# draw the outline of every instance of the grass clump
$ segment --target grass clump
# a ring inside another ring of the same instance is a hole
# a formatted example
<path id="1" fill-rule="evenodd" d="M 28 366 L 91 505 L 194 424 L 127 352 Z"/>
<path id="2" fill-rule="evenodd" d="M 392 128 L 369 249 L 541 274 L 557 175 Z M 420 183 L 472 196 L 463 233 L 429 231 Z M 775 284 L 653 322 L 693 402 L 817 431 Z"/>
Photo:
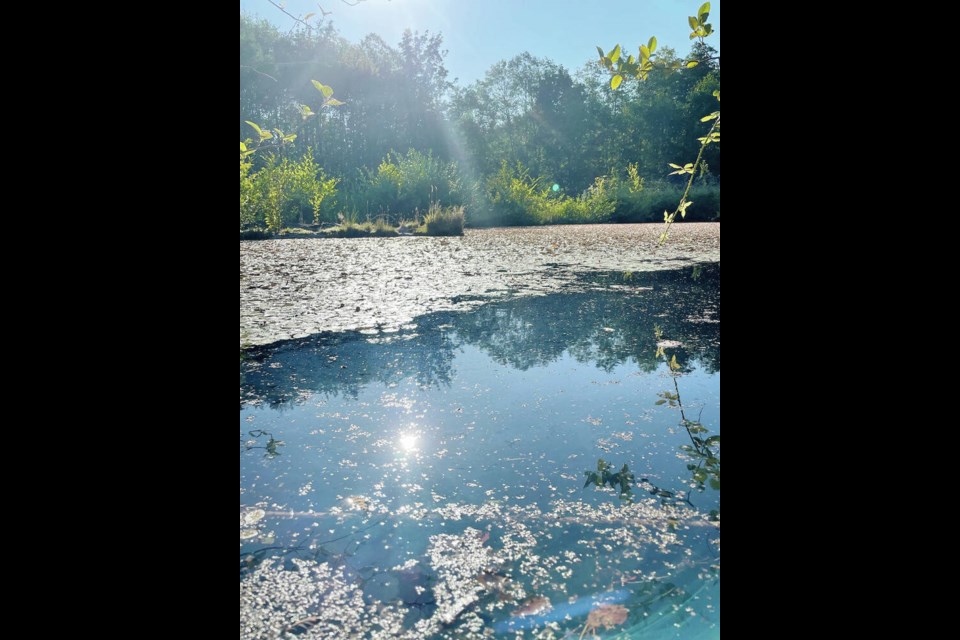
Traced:
<path id="1" fill-rule="evenodd" d="M 424 223 L 420 228 L 424 235 L 435 236 L 462 236 L 466 219 L 465 208 L 461 206 L 443 208 L 437 202 L 431 204 L 430 208 L 424 219 Z"/>

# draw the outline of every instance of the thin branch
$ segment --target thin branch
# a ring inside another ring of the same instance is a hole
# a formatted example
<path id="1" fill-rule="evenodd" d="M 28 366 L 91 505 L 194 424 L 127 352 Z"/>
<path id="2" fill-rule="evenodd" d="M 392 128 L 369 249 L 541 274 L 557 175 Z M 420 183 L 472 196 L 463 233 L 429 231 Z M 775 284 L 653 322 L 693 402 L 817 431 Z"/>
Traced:
<path id="1" fill-rule="evenodd" d="M 721 123 L 719 114 L 714 120 L 702 143 L 696 160 L 693 164 L 689 179 L 677 209 L 666 218 L 664 231 L 661 234 L 657 247 L 663 246 L 667 239 L 669 230 L 687 199 L 693 183 L 697 170 L 700 165 L 704 151 L 710 142 L 710 137 Z"/>
<path id="2" fill-rule="evenodd" d="M 274 82 L 278 82 L 276 78 L 257 69 L 251 66 L 247 65 L 240 65 L 240 69 L 249 69 L 260 75 L 264 76 L 274 81 Z"/>
<path id="3" fill-rule="evenodd" d="M 290 13 L 282 6 L 272 0 L 267 1 L 295 21 L 300 23 L 312 30 L 313 26 L 301 19 L 301 18 Z"/>

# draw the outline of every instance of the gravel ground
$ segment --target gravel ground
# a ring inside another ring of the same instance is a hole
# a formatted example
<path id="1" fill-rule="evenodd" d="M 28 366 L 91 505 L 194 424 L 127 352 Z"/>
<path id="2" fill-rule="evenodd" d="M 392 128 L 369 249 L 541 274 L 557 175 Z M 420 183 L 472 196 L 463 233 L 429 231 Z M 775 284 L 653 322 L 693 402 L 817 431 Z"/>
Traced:
<path id="1" fill-rule="evenodd" d="M 651 271 L 720 260 L 720 223 L 688 223 L 675 225 L 665 247 L 655 247 L 663 225 L 589 225 L 470 230 L 458 238 L 428 238 L 298 239 L 240 242 L 240 346 L 259 345 L 329 331 L 394 331 L 423 313 L 448 310 L 465 310 L 496 298 L 511 295 L 540 295 L 560 290 L 580 273 L 592 271 Z"/>

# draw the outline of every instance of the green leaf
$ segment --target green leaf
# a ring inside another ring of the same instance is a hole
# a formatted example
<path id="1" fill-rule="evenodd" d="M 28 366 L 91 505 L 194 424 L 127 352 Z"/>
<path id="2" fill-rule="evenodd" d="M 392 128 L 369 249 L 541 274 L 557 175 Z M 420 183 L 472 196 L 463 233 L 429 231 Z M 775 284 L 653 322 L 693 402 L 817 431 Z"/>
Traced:
<path id="1" fill-rule="evenodd" d="M 666 403 L 667 401 L 663 399 L 662 399 L 655 401 L 655 405 L 662 405 Z"/>
<path id="2" fill-rule="evenodd" d="M 712 488 L 716 490 L 720 490 L 721 486 L 721 484 L 720 480 L 715 478 L 711 478 L 709 482 L 711 488 Z"/>
<path id="3" fill-rule="evenodd" d="M 328 105 L 329 106 L 340 106 L 347 103 L 336 99 L 330 98 L 324 104 Z"/>
<path id="4" fill-rule="evenodd" d="M 691 60 L 686 63 L 686 68 L 690 69 L 695 67 L 698 66 L 699 62 L 695 60 Z"/>
<path id="5" fill-rule="evenodd" d="M 706 20 L 711 8 L 710 2 L 704 2 L 698 10 L 697 14 L 698 14 L 700 22 L 704 22 Z"/>
<path id="6" fill-rule="evenodd" d="M 251 126 L 257 133 L 259 135 L 262 137 L 262 132 L 259 126 L 256 124 L 250 121 L 245 121 L 245 123 Z"/>
<path id="7" fill-rule="evenodd" d="M 316 12 L 309 12 L 311 13 L 307 13 L 302 19 L 304 21 L 306 21 L 311 17 L 317 14 L 314 13 Z"/>
<path id="8" fill-rule="evenodd" d="M 645 45 L 640 45 L 639 49 L 640 49 L 641 60 L 645 62 L 650 58 L 650 52 L 649 48 Z"/>
<path id="9" fill-rule="evenodd" d="M 701 118 L 700 121 L 703 122 L 707 122 L 716 119 L 721 114 L 718 112 L 714 112 L 710 114 Z"/>
<path id="10" fill-rule="evenodd" d="M 604 52 L 602 48 L 599 46 L 597 46 L 597 50 L 599 54 L 599 56 L 601 60 L 606 57 Z"/>
<path id="11" fill-rule="evenodd" d="M 649 40 L 648 44 L 648 48 L 651 53 L 655 51 L 657 46 L 657 40 L 655 36 L 652 36 Z"/>
<path id="12" fill-rule="evenodd" d="M 621 85 L 623 78 L 620 74 L 612 76 L 610 85 L 611 89 L 615 90 Z"/>
<path id="13" fill-rule="evenodd" d="M 683 168 L 679 165 L 672 163 L 668 163 L 669 166 L 676 169 L 680 169 Z"/>
<path id="14" fill-rule="evenodd" d="M 716 435 L 709 437 L 705 442 L 706 446 L 711 446 L 720 443 L 720 435 Z"/>
<path id="15" fill-rule="evenodd" d="M 696 30 L 698 29 L 699 25 L 697 18 L 693 16 L 689 16 L 688 18 L 688 22 L 691 29 Z"/>
<path id="16" fill-rule="evenodd" d="M 247 151 L 247 148 L 244 142 L 240 142 L 240 151 L 242 152 Z"/>
<path id="17" fill-rule="evenodd" d="M 704 36 L 708 36 L 712 34 L 713 31 L 712 24 L 707 24 L 705 25 L 704 26 Z"/>
<path id="18" fill-rule="evenodd" d="M 320 81 L 312 80 L 311 81 L 314 87 L 323 94 L 324 98 L 329 98 L 334 92 L 332 88 L 319 82 Z"/>
<path id="19" fill-rule="evenodd" d="M 608 56 L 614 64 L 619 58 L 621 53 L 621 48 L 618 43 Z"/>
<path id="20" fill-rule="evenodd" d="M 627 61 L 627 65 L 629 66 L 634 65 L 635 62 L 635 58 L 631 53 L 628 57 Z"/>

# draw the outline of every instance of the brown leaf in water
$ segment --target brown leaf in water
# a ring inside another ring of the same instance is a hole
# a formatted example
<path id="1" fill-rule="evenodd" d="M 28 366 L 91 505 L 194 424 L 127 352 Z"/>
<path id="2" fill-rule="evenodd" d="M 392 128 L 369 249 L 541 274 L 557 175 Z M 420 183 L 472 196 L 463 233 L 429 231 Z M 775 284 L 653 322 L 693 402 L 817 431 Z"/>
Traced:
<path id="1" fill-rule="evenodd" d="M 610 629 L 625 622 L 628 615 L 628 610 L 624 607 L 620 605 L 602 605 L 591 611 L 587 620 L 587 626 L 595 629 L 602 625 L 605 629 Z"/>
<path id="2" fill-rule="evenodd" d="M 510 614 L 513 616 L 535 615 L 551 608 L 551 604 L 548 598 L 541 596 L 535 596 L 526 600 L 515 610 Z"/>

